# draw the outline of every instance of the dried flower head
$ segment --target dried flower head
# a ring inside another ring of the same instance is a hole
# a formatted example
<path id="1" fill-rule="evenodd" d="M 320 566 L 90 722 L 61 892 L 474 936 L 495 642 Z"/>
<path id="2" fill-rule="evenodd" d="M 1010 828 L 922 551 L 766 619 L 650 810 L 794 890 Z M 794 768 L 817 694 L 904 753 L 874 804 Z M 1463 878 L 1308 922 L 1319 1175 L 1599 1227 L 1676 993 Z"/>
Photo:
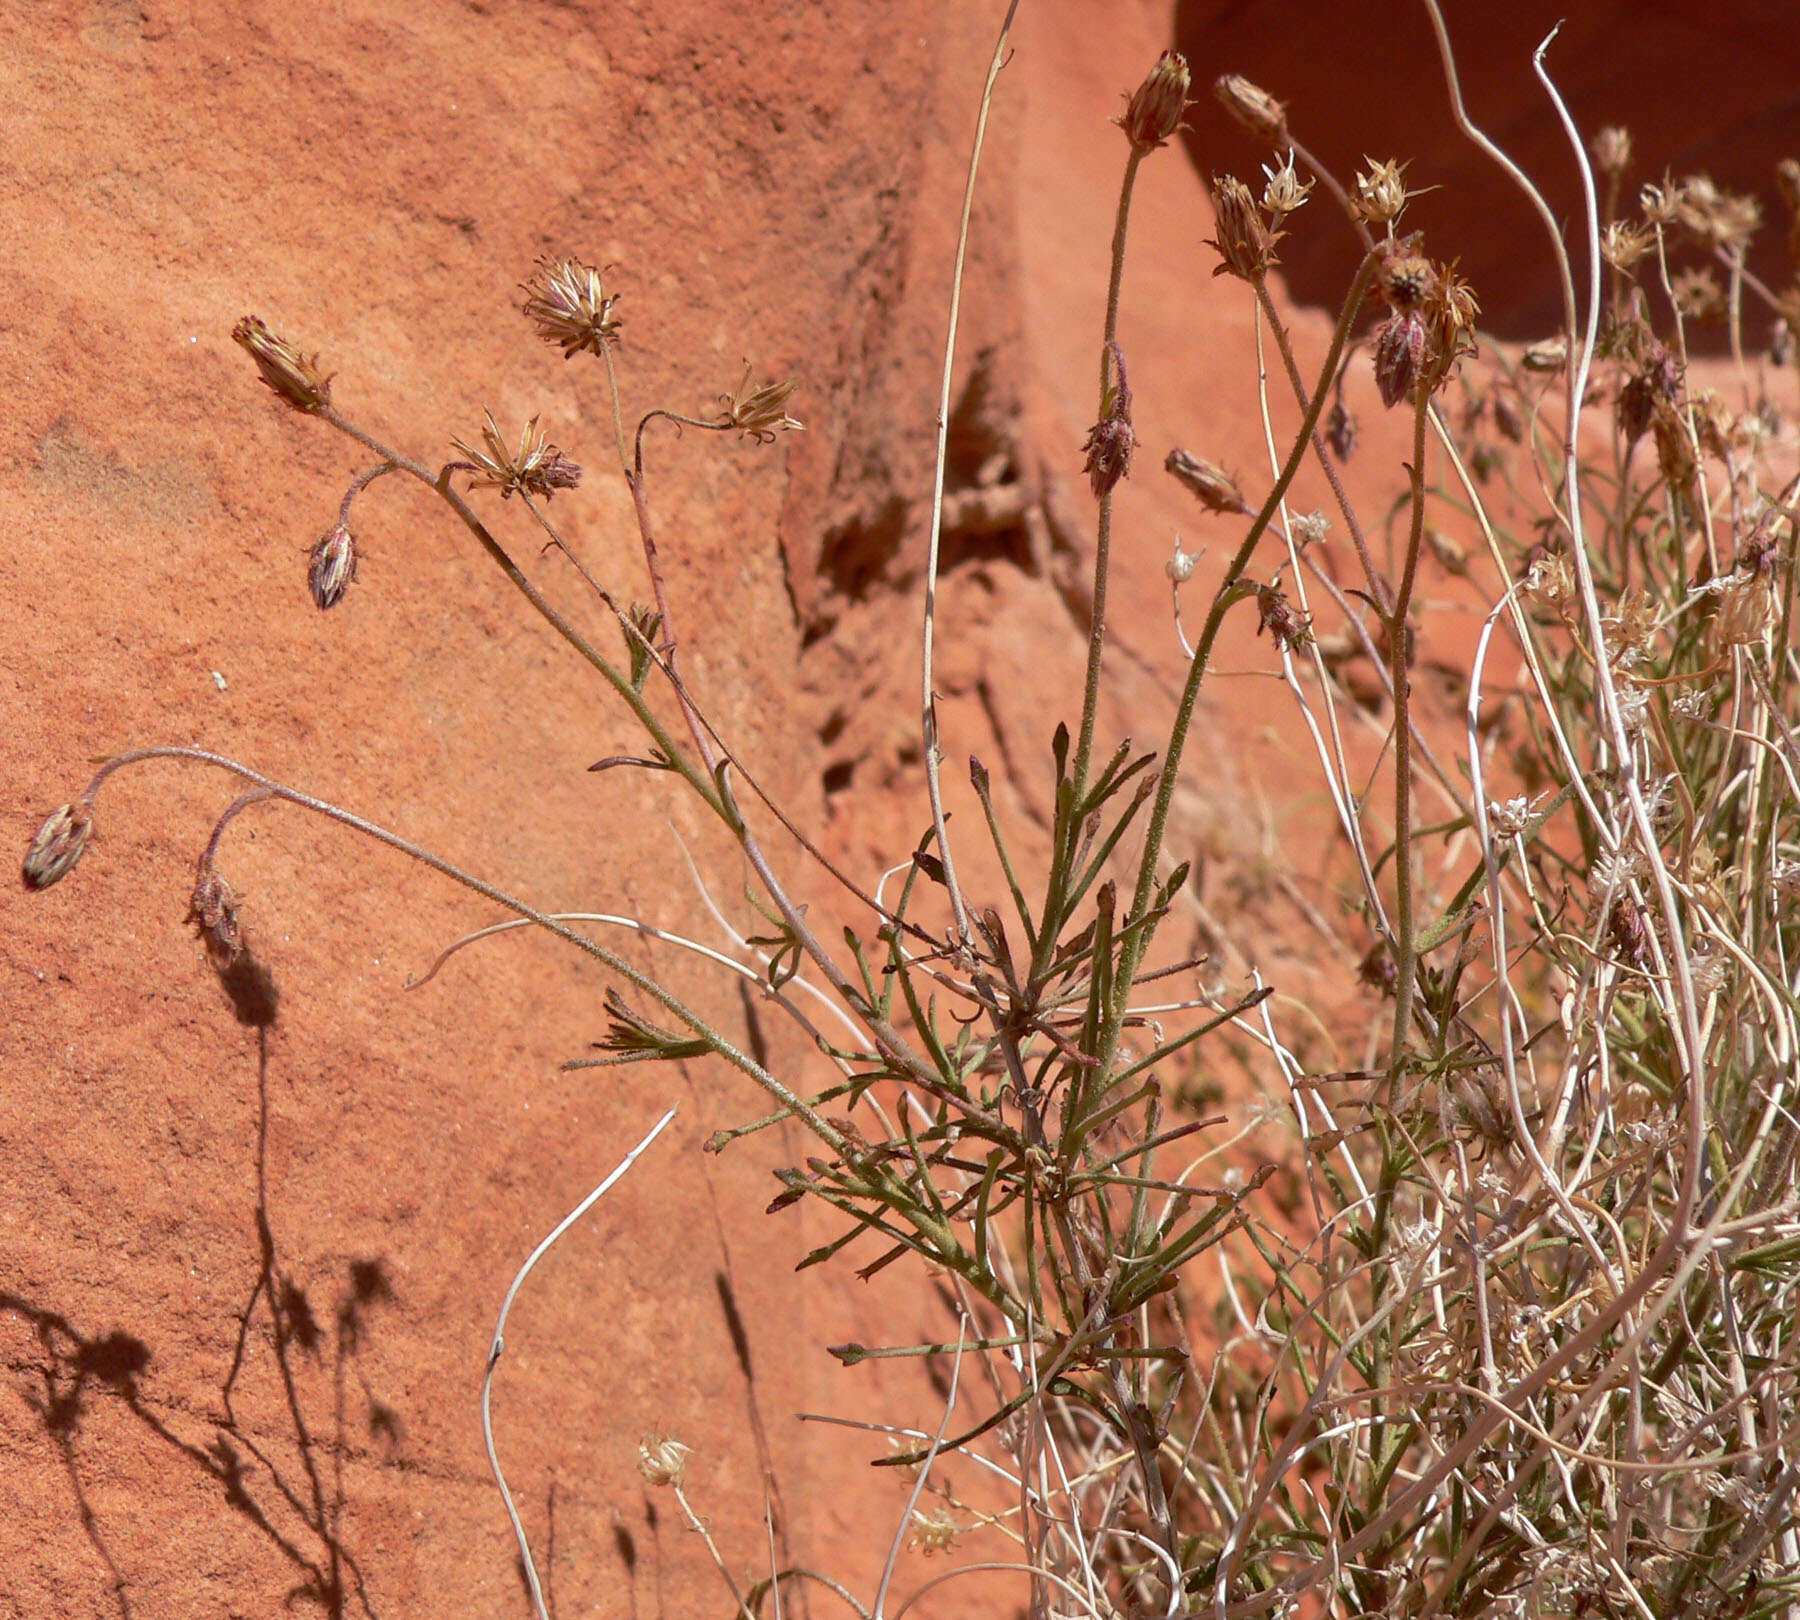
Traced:
<path id="1" fill-rule="evenodd" d="M 308 580 L 312 599 L 321 611 L 328 610 L 339 602 L 356 576 L 358 561 L 357 543 L 350 530 L 341 522 L 320 538 L 312 548 L 309 559 Z"/>
<path id="2" fill-rule="evenodd" d="M 1647 225 L 1654 227 L 1673 224 L 1678 217 L 1682 201 L 1682 187 L 1666 173 L 1661 183 L 1647 183 L 1640 189 L 1639 200 Z"/>
<path id="3" fill-rule="evenodd" d="M 1330 532 L 1330 522 L 1321 510 L 1315 509 L 1309 512 L 1293 517 L 1290 523 L 1290 534 L 1297 547 L 1303 549 L 1311 545 L 1323 543 Z"/>
<path id="4" fill-rule="evenodd" d="M 1653 245 L 1654 235 L 1648 226 L 1636 221 L 1613 220 L 1606 226 L 1601 239 L 1601 253 L 1606 262 L 1621 273 L 1629 273 Z"/>
<path id="5" fill-rule="evenodd" d="M 1469 283 L 1450 266 L 1438 265 L 1433 272 L 1433 284 L 1426 295 L 1424 312 L 1431 325 L 1433 350 L 1446 372 L 1459 361 L 1476 353 L 1475 333 L 1479 304 Z"/>
<path id="6" fill-rule="evenodd" d="M 471 487 L 499 487 L 503 500 L 518 491 L 550 498 L 557 490 L 576 487 L 582 470 L 546 440 L 539 416 L 534 416 L 525 427 L 516 451 L 508 448 L 490 412 L 484 412 L 483 449 L 477 450 L 460 440 L 452 440 L 454 447 L 469 460 L 463 467 L 471 473 Z"/>
<path id="7" fill-rule="evenodd" d="M 44 890 L 59 882 L 80 860 L 86 849 L 92 830 L 92 818 L 87 806 L 69 802 L 59 807 L 45 820 L 32 840 L 22 865 L 22 877 L 26 888 L 35 891 Z"/>
<path id="8" fill-rule="evenodd" d="M 1412 397 L 1425 374 L 1430 348 L 1425 322 L 1415 313 L 1391 315 L 1375 333 L 1374 364 L 1377 387 L 1384 404 L 1390 408 Z"/>
<path id="9" fill-rule="evenodd" d="M 1759 643 L 1779 620 L 1779 604 L 1771 578 L 1746 570 L 1727 575 L 1719 592 L 1715 629 L 1721 644 L 1728 646 L 1747 646 Z"/>
<path id="10" fill-rule="evenodd" d="M 209 956 L 221 966 L 229 966 L 242 953 L 243 943 L 238 914 L 239 908 L 234 891 L 212 866 L 209 858 L 201 862 L 195 888 L 192 895 L 188 920 L 195 923 Z"/>
<path id="11" fill-rule="evenodd" d="M 1123 129 L 1134 148 L 1146 152 L 1160 147 L 1180 129 L 1182 116 L 1189 104 L 1190 72 L 1184 56 L 1165 50 L 1142 83 L 1131 95 L 1126 112 L 1114 121 Z"/>
<path id="12" fill-rule="evenodd" d="M 744 376 L 735 393 L 719 396 L 722 412 L 722 425 L 728 425 L 760 443 L 771 443 L 780 432 L 801 429 L 804 424 L 786 414 L 786 404 L 800 385 L 795 377 L 755 386 L 751 386 L 752 366 L 746 361 Z"/>
<path id="13" fill-rule="evenodd" d="M 1536 800 L 1520 794 L 1503 802 L 1490 801 L 1487 806 L 1488 819 L 1493 838 L 1510 839 L 1518 837 L 1526 831 L 1533 818 L 1542 795 Z"/>
<path id="14" fill-rule="evenodd" d="M 1677 221 L 1704 247 L 1740 250 L 1744 248 L 1761 224 L 1761 209 L 1755 198 L 1722 192 L 1707 175 L 1694 175 L 1683 181 L 1675 205 Z"/>
<path id="15" fill-rule="evenodd" d="M 1198 560 L 1198 555 L 1187 553 L 1182 547 L 1179 535 L 1177 535 L 1173 554 L 1164 566 L 1165 574 L 1176 587 L 1188 582 L 1194 574 Z"/>
<path id="16" fill-rule="evenodd" d="M 953 1550 L 964 1527 L 954 1518 L 948 1508 L 940 1506 L 928 1514 L 921 1510 L 915 1510 L 912 1516 L 912 1545 L 926 1556 Z"/>
<path id="17" fill-rule="evenodd" d="M 1347 462 L 1355 452 L 1358 436 L 1358 426 L 1354 416 L 1339 399 L 1334 401 L 1326 416 L 1325 439 L 1333 453 L 1340 462 Z"/>
<path id="18" fill-rule="evenodd" d="M 540 258 L 530 279 L 520 287 L 526 295 L 522 309 L 543 340 L 560 346 L 566 359 L 584 351 L 599 356 L 621 341 L 622 320 L 614 313 L 619 295 L 606 293 L 603 271 L 571 258 L 557 260 Z"/>
<path id="19" fill-rule="evenodd" d="M 1650 656 L 1661 621 L 1661 612 L 1655 597 L 1646 590 L 1629 591 L 1618 603 L 1615 612 L 1602 620 L 1609 632 L 1607 637 L 1613 668 L 1630 671 Z"/>
<path id="20" fill-rule="evenodd" d="M 1621 176 L 1630 166 L 1632 155 L 1632 141 L 1629 131 L 1621 126 L 1604 126 L 1593 138 L 1590 149 L 1595 168 L 1602 174 L 1611 177 Z"/>
<path id="21" fill-rule="evenodd" d="M 1391 241 L 1381 260 L 1378 273 L 1380 290 L 1391 307 L 1401 313 L 1418 311 L 1437 287 L 1437 272 L 1431 261 L 1416 250 L 1419 237 L 1416 233 L 1401 241 Z"/>
<path id="22" fill-rule="evenodd" d="M 1227 73 L 1214 81 L 1214 95 L 1236 122 L 1248 132 L 1276 146 L 1285 144 L 1287 138 L 1286 105 L 1244 77 Z"/>
<path id="23" fill-rule="evenodd" d="M 1114 369 L 1114 380 L 1106 387 L 1100 420 L 1091 428 L 1082 448 L 1086 456 L 1085 467 L 1096 499 L 1106 496 L 1129 471 L 1132 454 L 1139 442 L 1131 426 L 1131 398 L 1122 353 L 1115 342 L 1109 348 Z"/>
<path id="24" fill-rule="evenodd" d="M 1233 175 L 1215 176 L 1212 188 L 1217 236 L 1208 243 L 1219 251 L 1222 261 L 1213 275 L 1233 274 L 1253 283 L 1261 280 L 1278 260 L 1273 248 L 1281 233 L 1270 229 L 1248 187 Z"/>
<path id="25" fill-rule="evenodd" d="M 1193 494 L 1209 512 L 1248 515 L 1250 508 L 1234 479 L 1217 465 L 1177 448 L 1170 451 L 1164 462 L 1165 470 Z"/>
<path id="26" fill-rule="evenodd" d="M 1719 322 L 1725 318 L 1728 305 L 1725 289 L 1711 266 L 1690 266 L 1675 273 L 1671 279 L 1671 298 L 1677 309 L 1688 318 L 1705 323 Z"/>
<path id="27" fill-rule="evenodd" d="M 1403 211 L 1409 196 L 1404 183 L 1403 165 L 1391 160 L 1379 163 L 1365 155 L 1369 170 L 1356 174 L 1354 188 L 1354 205 L 1359 217 L 1369 224 L 1379 226 L 1390 225 Z"/>
<path id="28" fill-rule="evenodd" d="M 1523 595 L 1540 605 L 1559 612 L 1575 598 L 1576 583 L 1570 559 L 1563 551 L 1542 550 L 1529 559 L 1521 589 Z"/>
<path id="29" fill-rule="evenodd" d="M 296 409 L 306 413 L 316 413 L 328 407 L 330 377 L 320 369 L 317 355 L 307 356 L 273 332 L 258 316 L 245 316 L 234 326 L 231 337 L 253 357 L 264 383 Z"/>
<path id="30" fill-rule="evenodd" d="M 1536 374 L 1554 375 L 1560 373 L 1567 365 L 1568 347 L 1566 337 L 1560 336 L 1528 344 L 1521 353 L 1520 362 L 1523 369 Z"/>
<path id="31" fill-rule="evenodd" d="M 1313 189 L 1314 181 L 1300 179 L 1294 169 L 1295 155 L 1291 149 L 1279 167 L 1262 165 L 1266 182 L 1261 201 L 1273 224 L 1279 225 L 1285 217 L 1303 205 Z"/>
<path id="32" fill-rule="evenodd" d="M 1258 587 L 1257 600 L 1259 615 L 1258 636 L 1267 630 L 1278 649 L 1285 654 L 1312 641 L 1311 618 L 1288 600 L 1278 586 L 1272 584 Z"/>
<path id="33" fill-rule="evenodd" d="M 652 1433 L 644 1436 L 639 1445 L 639 1472 L 653 1486 L 680 1486 L 693 1448 L 670 1437 Z"/>

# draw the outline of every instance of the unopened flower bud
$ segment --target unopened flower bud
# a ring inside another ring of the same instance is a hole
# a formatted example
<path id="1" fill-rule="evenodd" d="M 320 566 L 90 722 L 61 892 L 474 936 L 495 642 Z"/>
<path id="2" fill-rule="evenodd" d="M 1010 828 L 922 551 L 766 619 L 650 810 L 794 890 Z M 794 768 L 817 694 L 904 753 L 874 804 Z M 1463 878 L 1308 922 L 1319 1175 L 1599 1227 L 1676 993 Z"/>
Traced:
<path id="1" fill-rule="evenodd" d="M 321 611 L 329 609 L 339 602 L 356 576 L 358 555 L 355 537 L 341 522 L 319 539 L 310 553 L 308 576 L 310 591 L 315 604 Z"/>
<path id="2" fill-rule="evenodd" d="M 1389 408 L 1411 398 L 1423 375 L 1429 347 L 1425 325 L 1417 314 L 1393 315 L 1378 328 L 1375 341 L 1375 377 L 1382 400 Z"/>
<path id="3" fill-rule="evenodd" d="M 243 947 L 236 894 L 208 860 L 201 867 L 190 904 L 189 920 L 195 923 L 209 955 L 221 966 L 229 966 L 241 953 Z"/>
<path id="4" fill-rule="evenodd" d="M 639 1447 L 639 1471 L 652 1486 L 680 1485 L 693 1449 L 673 1438 L 652 1433 L 644 1436 Z"/>
<path id="5" fill-rule="evenodd" d="M 317 355 L 307 356 L 277 335 L 258 317 L 246 316 L 235 325 L 231 336 L 253 357 L 264 383 L 296 409 L 308 413 L 315 413 L 328 407 L 330 377 L 320 370 Z"/>
<path id="6" fill-rule="evenodd" d="M 1122 353 L 1114 342 L 1109 347 L 1116 380 L 1107 386 L 1100 420 L 1091 428 L 1082 448 L 1086 455 L 1085 467 L 1096 499 L 1106 496 L 1129 471 L 1132 454 L 1138 442 L 1131 425 L 1131 398 Z"/>
<path id="7" fill-rule="evenodd" d="M 1135 148 L 1147 152 L 1163 145 L 1178 129 L 1188 102 L 1190 76 L 1187 61 L 1179 53 L 1164 51 L 1149 74 L 1130 98 L 1126 112 L 1115 121 L 1124 131 Z"/>
<path id="8" fill-rule="evenodd" d="M 1214 177 L 1213 192 L 1217 238 L 1210 243 L 1219 250 L 1223 263 L 1213 271 L 1215 275 L 1231 273 L 1251 282 L 1259 281 L 1277 261 L 1273 246 L 1280 233 L 1272 233 L 1248 187 L 1233 175 Z"/>
<path id="9" fill-rule="evenodd" d="M 1358 172 L 1355 178 L 1355 205 L 1358 216 L 1371 225 L 1387 225 L 1398 217 L 1406 205 L 1407 195 L 1401 165 L 1391 160 L 1381 163 L 1365 156 L 1365 160 L 1370 166 L 1368 173 Z"/>
<path id="10" fill-rule="evenodd" d="M 1630 166 L 1632 155 L 1632 139 L 1628 130 L 1621 126 L 1611 125 L 1602 128 L 1594 137 L 1591 146 L 1591 154 L 1596 169 L 1605 176 L 1614 177 L 1622 175 Z"/>
<path id="11" fill-rule="evenodd" d="M 1339 462 L 1347 462 L 1355 452 L 1358 436 L 1358 427 L 1355 417 L 1343 404 L 1341 400 L 1335 400 L 1327 415 L 1324 438 Z"/>
<path id="12" fill-rule="evenodd" d="M 1214 81 L 1214 95 L 1228 112 L 1245 130 L 1272 145 L 1283 145 L 1287 140 L 1286 105 L 1249 80 L 1236 74 L 1225 74 Z"/>
<path id="13" fill-rule="evenodd" d="M 1193 494 L 1210 511 L 1222 514 L 1248 514 L 1250 509 L 1236 482 L 1221 468 L 1178 447 L 1170 451 L 1165 461 L 1165 470 Z"/>
<path id="14" fill-rule="evenodd" d="M 1164 572 L 1174 585 L 1179 586 L 1191 580 L 1197 566 L 1198 558 L 1195 554 L 1189 554 L 1183 549 L 1178 535 L 1173 554 L 1164 566 Z"/>
<path id="15" fill-rule="evenodd" d="M 86 849 L 92 827 L 92 815 L 82 804 L 63 804 L 47 818 L 34 837 L 23 862 L 22 875 L 26 888 L 36 891 L 46 889 L 59 881 L 78 863 Z"/>

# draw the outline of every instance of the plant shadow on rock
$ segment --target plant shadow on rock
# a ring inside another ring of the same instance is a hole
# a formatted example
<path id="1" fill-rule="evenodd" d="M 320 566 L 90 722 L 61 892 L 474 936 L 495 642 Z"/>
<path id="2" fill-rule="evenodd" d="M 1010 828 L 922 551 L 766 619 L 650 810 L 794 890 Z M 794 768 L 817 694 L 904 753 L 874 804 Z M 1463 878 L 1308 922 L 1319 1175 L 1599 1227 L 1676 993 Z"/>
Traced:
<path id="1" fill-rule="evenodd" d="M 39 1351 L 7 1358 L 67 1475 L 81 1528 L 104 1566 L 119 1615 L 132 1620 L 131 1579 L 113 1553 L 83 1477 L 81 1436 L 97 1395 L 122 1405 L 150 1436 L 220 1487 L 224 1500 L 291 1564 L 296 1580 L 282 1595 L 283 1606 L 307 1603 L 334 1620 L 356 1613 L 379 1620 L 358 1561 L 342 1539 L 341 1524 L 347 1500 L 344 1463 L 358 1451 L 349 1433 L 351 1380 L 361 1388 L 365 1433 L 393 1454 L 402 1440 L 398 1414 L 375 1394 L 360 1363 L 374 1311 L 396 1297 L 383 1260 L 353 1259 L 337 1291 L 328 1328 L 299 1280 L 284 1267 L 269 1210 L 267 1147 L 269 1122 L 269 1036 L 279 1001 L 275 981 L 247 948 L 230 961 L 212 963 L 239 1022 L 256 1031 L 258 1106 L 255 1144 L 257 1268 L 212 1416 L 189 1423 L 190 1401 L 147 1393 L 143 1383 L 155 1357 L 150 1343 L 123 1327 L 87 1334 L 64 1312 L 11 1291 L 0 1291 L 0 1315 L 13 1315 L 31 1326 Z M 276 1425 L 248 1418 L 236 1407 L 240 1381 L 265 1349 L 277 1379 L 285 1421 Z M 329 1352 L 332 1390 L 329 1437 L 319 1434 L 300 1394 L 299 1361 L 322 1363 Z M 291 1448 L 293 1461 L 276 1456 L 277 1440 Z"/>

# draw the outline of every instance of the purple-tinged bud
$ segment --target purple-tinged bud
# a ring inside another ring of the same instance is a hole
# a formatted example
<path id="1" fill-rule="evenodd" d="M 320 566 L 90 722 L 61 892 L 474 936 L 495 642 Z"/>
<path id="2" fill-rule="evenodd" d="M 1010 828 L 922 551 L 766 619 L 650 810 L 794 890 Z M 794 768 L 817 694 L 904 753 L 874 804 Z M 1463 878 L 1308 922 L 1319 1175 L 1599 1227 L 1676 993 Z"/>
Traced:
<path id="1" fill-rule="evenodd" d="M 1425 325 L 1418 315 L 1409 313 L 1391 317 L 1378 328 L 1375 341 L 1375 378 L 1383 403 L 1390 408 L 1411 398 L 1423 375 L 1429 344 Z"/>
<path id="2" fill-rule="evenodd" d="M 60 881 L 78 862 L 85 851 L 92 830 L 92 816 L 86 807 L 72 803 L 60 807 L 47 818 L 34 837 L 22 865 L 22 876 L 26 887 L 34 891 L 44 890 Z"/>
<path id="3" fill-rule="evenodd" d="M 344 524 L 338 524 L 313 546 L 309 561 L 309 586 L 314 603 L 321 611 L 328 610 L 339 602 L 356 576 L 358 555 L 355 538 Z"/>
<path id="4" fill-rule="evenodd" d="M 1190 74 L 1186 59 L 1176 52 L 1163 52 L 1150 73 L 1130 98 L 1126 112 L 1115 121 L 1124 131 L 1134 148 L 1146 152 L 1161 146 L 1178 131 L 1188 100 Z"/>
<path id="5" fill-rule="evenodd" d="M 1278 260 L 1273 247 L 1281 233 L 1271 231 L 1247 185 L 1233 175 L 1215 176 L 1212 189 L 1217 237 L 1209 243 L 1219 251 L 1223 262 L 1215 268 L 1214 275 L 1234 274 L 1251 283 L 1259 282 Z"/>
<path id="6" fill-rule="evenodd" d="M 1341 400 L 1336 400 L 1327 414 L 1325 433 L 1326 442 L 1340 462 L 1347 462 L 1354 453 L 1358 439 L 1358 425 L 1355 417 L 1343 404 Z"/>
<path id="7" fill-rule="evenodd" d="M 236 894 L 208 861 L 202 865 L 191 900 L 189 920 L 195 923 L 209 956 L 221 966 L 229 966 L 242 953 L 243 945 Z"/>
<path id="8" fill-rule="evenodd" d="M 1267 630 L 1280 651 L 1287 653 L 1312 641 L 1311 617 L 1295 607 L 1275 584 L 1258 587 L 1257 596 L 1259 615 L 1258 636 Z"/>
<path id="9" fill-rule="evenodd" d="M 1132 454 L 1138 442 L 1131 425 L 1131 394 L 1126 377 L 1123 357 L 1117 343 L 1109 345 L 1117 380 L 1106 388 L 1100 420 L 1091 429 L 1082 447 L 1087 456 L 1083 469 L 1088 473 L 1096 499 L 1106 496 L 1129 471 Z"/>
<path id="10" fill-rule="evenodd" d="M 277 335 L 258 317 L 246 316 L 233 328 L 232 337 L 253 357 L 264 383 L 296 409 L 306 413 L 316 413 L 328 407 L 330 377 L 320 369 L 317 355 L 307 356 Z"/>

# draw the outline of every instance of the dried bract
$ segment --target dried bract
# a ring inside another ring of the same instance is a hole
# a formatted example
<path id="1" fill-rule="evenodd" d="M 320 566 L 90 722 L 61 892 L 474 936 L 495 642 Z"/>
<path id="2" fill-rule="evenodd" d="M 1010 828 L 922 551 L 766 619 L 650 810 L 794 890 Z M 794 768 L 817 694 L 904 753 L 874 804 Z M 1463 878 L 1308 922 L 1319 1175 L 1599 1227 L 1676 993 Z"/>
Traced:
<path id="1" fill-rule="evenodd" d="M 1274 145 L 1284 145 L 1287 138 L 1286 105 L 1247 79 L 1235 74 L 1225 74 L 1214 81 L 1214 95 L 1233 118 L 1248 132 Z"/>
<path id="2" fill-rule="evenodd" d="M 719 396 L 722 411 L 722 425 L 728 425 L 760 443 L 771 443 L 780 432 L 801 429 L 804 424 L 786 414 L 786 404 L 800 385 L 795 377 L 751 387 L 752 367 L 746 362 L 744 377 L 735 393 Z"/>
<path id="3" fill-rule="evenodd" d="M 566 360 L 583 351 L 599 356 L 621 341 L 622 322 L 615 312 L 619 295 L 606 293 L 603 271 L 571 258 L 558 260 L 540 259 L 532 276 L 520 289 L 526 294 L 522 309 L 543 340 L 560 346 Z"/>
<path id="4" fill-rule="evenodd" d="M 80 860 L 86 849 L 92 829 L 92 815 L 84 805 L 69 803 L 61 806 L 46 819 L 32 840 L 22 866 L 22 877 L 26 887 L 34 891 L 44 890 L 59 882 Z"/>
<path id="5" fill-rule="evenodd" d="M 358 550 L 354 535 L 342 524 L 338 524 L 318 540 L 310 553 L 308 573 L 309 588 L 315 605 L 322 611 L 330 609 L 341 600 L 357 573 Z"/>
<path id="6" fill-rule="evenodd" d="M 1178 447 L 1170 451 L 1164 462 L 1166 471 L 1193 494 L 1210 511 L 1222 514 L 1248 514 L 1251 510 L 1235 480 L 1221 468 Z"/>
<path id="7" fill-rule="evenodd" d="M 1115 120 L 1137 150 L 1147 152 L 1163 145 L 1181 127 L 1181 119 L 1189 102 L 1190 72 L 1185 58 L 1178 53 L 1164 51 L 1149 74 L 1131 96 L 1125 113 Z"/>
<path id="8" fill-rule="evenodd" d="M 232 330 L 232 338 L 250 354 L 267 386 L 296 409 L 306 413 L 316 413 L 328 407 L 330 377 L 320 369 L 317 355 L 307 356 L 277 335 L 257 316 L 245 316 Z"/>
<path id="9" fill-rule="evenodd" d="M 499 487 L 503 500 L 518 491 L 550 498 L 558 490 L 576 487 L 582 470 L 546 439 L 539 416 L 534 416 L 525 427 L 516 451 L 508 447 L 488 411 L 482 433 L 483 448 L 478 450 L 459 440 L 452 440 L 454 447 L 468 459 L 467 470 L 472 474 L 471 487 Z"/>

